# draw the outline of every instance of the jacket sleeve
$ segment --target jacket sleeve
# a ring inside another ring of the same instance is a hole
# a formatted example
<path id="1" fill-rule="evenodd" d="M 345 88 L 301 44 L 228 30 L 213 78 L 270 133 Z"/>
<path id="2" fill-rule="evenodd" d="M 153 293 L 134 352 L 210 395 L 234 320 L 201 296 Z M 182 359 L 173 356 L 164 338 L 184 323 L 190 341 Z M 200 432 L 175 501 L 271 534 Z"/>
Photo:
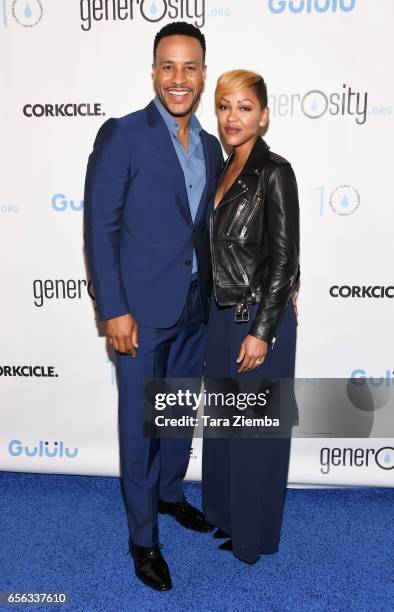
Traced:
<path id="1" fill-rule="evenodd" d="M 97 134 L 92 152 L 89 157 L 85 181 L 84 204 L 84 240 L 89 269 L 94 289 L 99 317 L 102 321 L 130 312 L 122 284 L 120 272 L 120 242 L 121 224 L 130 171 L 129 149 L 125 136 L 117 119 L 109 119 L 102 125 Z"/>
<path id="2" fill-rule="evenodd" d="M 268 261 L 269 269 L 266 282 L 262 290 L 261 298 L 255 319 L 249 333 L 254 336 L 270 343 L 273 342 L 282 316 L 299 280 L 299 211 L 298 192 L 296 180 L 293 170 L 290 164 L 277 165 L 268 178 L 265 200 L 265 221 L 267 230 L 268 248 Z"/>

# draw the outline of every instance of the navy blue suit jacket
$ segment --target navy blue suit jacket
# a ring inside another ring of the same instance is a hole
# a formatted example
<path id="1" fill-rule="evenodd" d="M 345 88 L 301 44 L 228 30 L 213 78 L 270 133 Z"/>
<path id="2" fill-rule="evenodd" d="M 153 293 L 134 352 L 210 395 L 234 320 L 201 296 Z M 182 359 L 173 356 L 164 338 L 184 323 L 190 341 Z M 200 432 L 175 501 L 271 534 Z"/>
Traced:
<path id="1" fill-rule="evenodd" d="M 190 284 L 192 255 L 194 246 L 198 265 L 200 298 L 203 317 L 207 321 L 210 284 L 210 261 L 208 227 L 207 220 L 212 210 L 216 184 L 223 160 L 220 142 L 202 129 L 201 134 L 206 166 L 206 184 L 194 224 L 191 217 L 183 173 L 167 127 L 155 105 L 152 101 L 146 108 L 117 119 L 109 119 L 99 129 L 87 167 L 84 201 L 84 236 L 86 252 L 100 319 L 105 320 L 131 312 L 141 326 L 165 328 L 175 324 L 185 304 Z"/>

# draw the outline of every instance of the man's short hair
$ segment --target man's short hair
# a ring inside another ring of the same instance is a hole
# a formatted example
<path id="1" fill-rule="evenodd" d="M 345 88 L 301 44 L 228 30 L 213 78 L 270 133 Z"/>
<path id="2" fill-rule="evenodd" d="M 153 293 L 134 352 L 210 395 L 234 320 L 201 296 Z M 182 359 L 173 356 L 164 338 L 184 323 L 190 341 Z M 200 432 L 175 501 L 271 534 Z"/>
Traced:
<path id="1" fill-rule="evenodd" d="M 156 34 L 154 41 L 153 50 L 153 59 L 155 62 L 156 56 L 156 52 L 159 42 L 165 37 L 175 35 L 181 35 L 188 36 L 192 37 L 196 39 L 200 42 L 203 52 L 203 63 L 205 62 L 206 46 L 205 38 L 200 29 L 189 23 L 185 22 L 173 22 L 166 25 Z"/>

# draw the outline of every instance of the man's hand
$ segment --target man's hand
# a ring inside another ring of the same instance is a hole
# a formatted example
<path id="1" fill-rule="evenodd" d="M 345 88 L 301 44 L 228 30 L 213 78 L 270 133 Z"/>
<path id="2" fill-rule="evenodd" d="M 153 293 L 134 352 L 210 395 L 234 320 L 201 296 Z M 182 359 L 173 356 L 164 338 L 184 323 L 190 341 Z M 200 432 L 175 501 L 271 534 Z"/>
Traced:
<path id="1" fill-rule="evenodd" d="M 268 346 L 267 342 L 259 339 L 251 335 L 247 335 L 241 344 L 240 351 L 236 362 L 238 363 L 243 362 L 237 372 L 240 373 L 252 370 L 262 365 L 266 355 Z"/>
<path id="2" fill-rule="evenodd" d="M 138 347 L 138 325 L 132 314 L 126 314 L 106 321 L 106 336 L 111 346 L 117 351 L 121 353 L 129 353 L 134 359 L 136 356 L 136 350 Z"/>

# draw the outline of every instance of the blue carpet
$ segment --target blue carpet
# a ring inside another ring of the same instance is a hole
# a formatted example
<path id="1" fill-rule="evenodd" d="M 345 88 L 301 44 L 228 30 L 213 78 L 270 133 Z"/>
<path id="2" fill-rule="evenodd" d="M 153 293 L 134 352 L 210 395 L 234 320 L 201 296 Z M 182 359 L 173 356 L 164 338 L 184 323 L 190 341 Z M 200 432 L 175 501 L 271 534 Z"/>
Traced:
<path id="1" fill-rule="evenodd" d="M 135 611 L 253 611 L 284 612 L 341 610 L 390 612 L 394 610 L 393 543 L 394 489 L 290 489 L 287 496 L 280 552 L 274 555 L 264 556 L 253 567 L 239 562 L 231 554 L 217 550 L 217 543 L 210 534 L 198 534 L 184 529 L 168 516 L 160 517 L 160 529 L 163 552 L 170 566 L 174 587 L 169 593 L 155 593 L 134 579 L 131 557 L 127 554 L 127 524 L 118 478 L 12 473 L 2 472 L 0 476 L 1 549 L 0 590 L 65 591 L 71 596 L 68 606 L 15 606 L 6 610 L 68 610 L 86 612 Z M 200 506 L 200 484 L 185 483 L 186 496 L 191 503 Z"/>

